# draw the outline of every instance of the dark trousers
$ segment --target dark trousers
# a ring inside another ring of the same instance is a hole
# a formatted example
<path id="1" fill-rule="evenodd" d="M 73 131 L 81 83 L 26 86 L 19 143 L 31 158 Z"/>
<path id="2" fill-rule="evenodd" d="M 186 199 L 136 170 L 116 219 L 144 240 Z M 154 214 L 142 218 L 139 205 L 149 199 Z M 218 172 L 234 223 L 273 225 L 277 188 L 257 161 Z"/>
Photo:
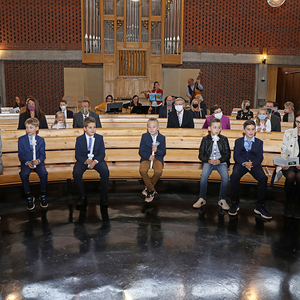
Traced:
<path id="1" fill-rule="evenodd" d="M 233 171 L 230 177 L 231 185 L 231 199 L 232 203 L 239 203 L 239 192 L 240 180 L 243 175 L 244 175 L 248 172 L 258 181 L 257 186 L 258 195 L 257 196 L 257 204 L 264 205 L 265 205 L 266 199 L 267 185 L 267 181 L 268 179 L 263 170 L 261 166 L 252 167 L 251 171 L 250 171 L 245 167 L 239 164 L 235 164 L 233 170 Z"/>
<path id="2" fill-rule="evenodd" d="M 36 168 L 32 169 L 27 166 L 22 164 L 21 166 L 21 170 L 19 173 L 21 179 L 25 194 L 31 193 L 30 192 L 30 188 L 29 177 L 32 171 L 35 171 L 38 175 L 40 179 L 40 190 L 43 192 L 45 192 L 47 187 L 47 181 L 48 173 L 46 169 L 44 164 L 40 165 L 42 164 L 37 165 Z"/>
<path id="3" fill-rule="evenodd" d="M 292 198 L 295 194 L 298 203 L 300 200 L 300 170 L 299 170 L 295 167 L 291 167 L 287 170 L 283 170 L 283 174 L 286 178 L 285 184 L 285 188 L 286 200 L 288 201 L 292 200 Z"/>
<path id="4" fill-rule="evenodd" d="M 109 171 L 107 165 L 105 161 L 101 161 L 95 165 L 94 170 L 95 170 L 100 174 L 101 180 L 100 186 L 101 186 L 100 198 L 102 199 L 106 199 L 107 197 L 107 192 L 109 180 Z M 73 177 L 81 198 L 85 197 L 86 196 L 86 192 L 84 183 L 82 178 L 83 174 L 88 168 L 86 164 L 83 164 L 79 162 L 76 162 L 73 171 Z"/>

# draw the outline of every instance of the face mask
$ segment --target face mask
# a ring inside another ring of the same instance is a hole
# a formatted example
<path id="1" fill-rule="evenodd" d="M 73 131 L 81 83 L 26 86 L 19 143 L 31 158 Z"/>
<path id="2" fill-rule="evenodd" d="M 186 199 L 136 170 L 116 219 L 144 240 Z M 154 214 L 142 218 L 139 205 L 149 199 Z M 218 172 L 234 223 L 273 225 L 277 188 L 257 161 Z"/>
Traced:
<path id="1" fill-rule="evenodd" d="M 265 120 L 266 119 L 266 115 L 258 115 L 258 118 L 261 120 Z"/>
<path id="2" fill-rule="evenodd" d="M 196 108 L 198 107 L 198 104 L 193 104 L 193 107 Z"/>
<path id="3" fill-rule="evenodd" d="M 167 106 L 171 106 L 172 105 L 172 101 L 166 101 L 167 105 Z"/>
<path id="4" fill-rule="evenodd" d="M 66 110 L 66 106 L 60 106 L 61 110 L 64 111 Z"/>
<path id="5" fill-rule="evenodd" d="M 250 110 L 250 105 L 248 105 L 244 108 L 246 108 L 246 110 Z"/>
<path id="6" fill-rule="evenodd" d="M 289 109 L 284 109 L 285 114 L 286 113 L 289 113 Z"/>
<path id="7" fill-rule="evenodd" d="M 88 108 L 81 108 L 81 113 L 86 115 L 88 112 Z"/>
<path id="8" fill-rule="evenodd" d="M 270 114 L 272 112 L 272 108 L 266 108 L 267 112 Z"/>
<path id="9" fill-rule="evenodd" d="M 223 114 L 222 113 L 221 111 L 220 113 L 213 114 L 215 115 L 213 116 L 217 119 L 221 119 Z"/>
<path id="10" fill-rule="evenodd" d="M 28 110 L 31 111 L 35 111 L 35 105 L 28 105 Z"/>
<path id="11" fill-rule="evenodd" d="M 274 112 L 277 112 L 278 110 L 278 108 L 276 106 L 274 109 Z"/>
<path id="12" fill-rule="evenodd" d="M 183 110 L 183 106 L 181 105 L 175 105 L 175 108 L 177 112 L 181 112 Z"/>

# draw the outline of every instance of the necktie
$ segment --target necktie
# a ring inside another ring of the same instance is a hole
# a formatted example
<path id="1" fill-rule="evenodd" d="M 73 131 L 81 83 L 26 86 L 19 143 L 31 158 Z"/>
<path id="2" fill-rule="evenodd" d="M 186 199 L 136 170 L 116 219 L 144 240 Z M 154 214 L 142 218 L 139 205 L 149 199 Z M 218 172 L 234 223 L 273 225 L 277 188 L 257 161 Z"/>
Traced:
<path id="1" fill-rule="evenodd" d="M 91 150 L 92 142 L 92 137 L 89 137 L 89 141 L 88 150 L 89 152 Z"/>
<path id="2" fill-rule="evenodd" d="M 252 141 L 248 141 L 247 139 L 248 147 L 248 151 L 250 151 L 252 147 Z"/>
<path id="3" fill-rule="evenodd" d="M 178 114 L 178 119 L 179 125 L 181 128 L 181 121 L 180 114 Z"/>
<path id="4" fill-rule="evenodd" d="M 29 138 L 31 150 L 33 150 L 32 139 L 31 135 Z"/>

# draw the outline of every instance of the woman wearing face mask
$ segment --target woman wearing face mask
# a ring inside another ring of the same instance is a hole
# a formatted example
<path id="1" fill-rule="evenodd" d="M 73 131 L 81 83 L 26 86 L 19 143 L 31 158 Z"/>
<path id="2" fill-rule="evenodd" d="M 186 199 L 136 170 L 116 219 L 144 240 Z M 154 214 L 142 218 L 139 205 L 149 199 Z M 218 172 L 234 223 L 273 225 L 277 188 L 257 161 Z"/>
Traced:
<path id="1" fill-rule="evenodd" d="M 271 132 L 271 123 L 268 117 L 267 109 L 265 108 L 260 108 L 258 111 L 258 112 L 254 121 L 256 124 L 256 131 L 259 132 Z"/>
<path id="2" fill-rule="evenodd" d="M 191 104 L 191 110 L 193 113 L 193 118 L 200 118 L 205 119 L 205 115 L 203 110 L 200 107 L 199 103 L 197 99 L 194 99 Z"/>
<path id="3" fill-rule="evenodd" d="M 173 98 L 172 96 L 168 96 L 165 98 L 164 105 L 165 106 L 162 106 L 159 112 L 159 118 L 168 118 L 169 113 L 173 110 L 175 109 L 173 103 Z"/>
<path id="4" fill-rule="evenodd" d="M 27 99 L 27 103 L 26 110 L 25 112 L 20 114 L 19 119 L 18 129 L 25 129 L 25 121 L 29 118 L 37 118 L 40 122 L 39 128 L 42 129 L 48 129 L 48 125 L 44 114 L 40 108 L 38 101 L 34 98 L 32 97 Z"/>
<path id="5" fill-rule="evenodd" d="M 253 113 L 254 112 L 250 111 L 250 101 L 248 100 L 243 100 L 241 106 L 241 111 L 240 109 L 237 113 L 236 119 L 239 120 L 248 120 L 253 119 Z"/>
<path id="6" fill-rule="evenodd" d="M 209 122 L 211 118 L 217 118 L 221 120 L 221 129 L 230 129 L 230 120 L 228 116 L 223 115 L 222 110 L 219 104 L 215 104 L 211 109 L 212 115 L 208 117 L 206 117 L 206 120 L 202 128 L 205 129 L 207 129 L 209 125 Z"/>

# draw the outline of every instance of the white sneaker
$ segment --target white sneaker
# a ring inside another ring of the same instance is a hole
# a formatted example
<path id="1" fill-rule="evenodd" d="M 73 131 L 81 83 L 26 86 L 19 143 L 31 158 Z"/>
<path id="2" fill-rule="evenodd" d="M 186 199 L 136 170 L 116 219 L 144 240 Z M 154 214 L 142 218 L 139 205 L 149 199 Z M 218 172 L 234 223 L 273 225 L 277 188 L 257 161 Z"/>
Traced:
<path id="1" fill-rule="evenodd" d="M 224 210 L 229 210 L 230 208 L 225 199 L 222 199 L 218 201 L 218 205 Z"/>
<path id="2" fill-rule="evenodd" d="M 204 198 L 199 198 L 197 202 L 193 204 L 193 208 L 199 208 L 205 205 L 206 204 L 206 200 L 202 199 Z"/>
<path id="3" fill-rule="evenodd" d="M 142 192 L 143 195 L 146 196 L 147 196 L 148 192 L 147 188 L 145 186 L 145 188 Z"/>

